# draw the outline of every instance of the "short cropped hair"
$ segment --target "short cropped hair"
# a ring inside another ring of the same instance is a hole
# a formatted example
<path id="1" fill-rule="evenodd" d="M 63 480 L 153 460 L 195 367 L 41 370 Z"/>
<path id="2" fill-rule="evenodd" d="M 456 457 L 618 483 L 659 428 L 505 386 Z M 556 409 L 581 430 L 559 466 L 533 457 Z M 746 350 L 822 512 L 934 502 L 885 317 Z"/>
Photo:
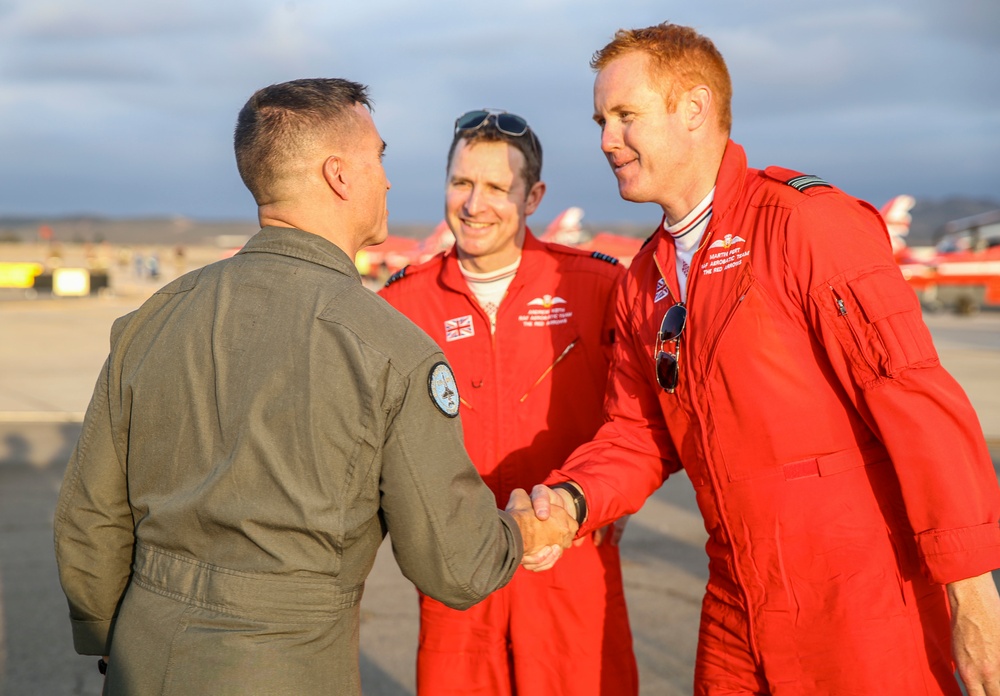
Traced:
<path id="1" fill-rule="evenodd" d="M 730 132 L 732 124 L 731 100 L 732 96 L 731 80 L 724 59 L 711 40 L 697 33 L 693 28 L 669 23 L 662 23 L 648 28 L 617 31 L 612 41 L 594 54 L 590 64 L 595 71 L 599 71 L 617 58 L 634 51 L 643 51 L 651 57 L 653 69 L 664 82 L 664 96 L 668 111 L 673 112 L 682 93 L 700 84 L 706 84 L 712 92 L 718 108 L 718 124 L 726 133 Z"/>
<path id="2" fill-rule="evenodd" d="M 521 136 L 513 136 L 499 130 L 496 125 L 495 117 L 492 117 L 478 129 L 465 131 L 459 131 L 455 133 L 448 154 L 446 171 L 450 171 L 454 154 L 460 141 L 465 140 L 469 146 L 477 143 L 490 142 L 499 142 L 506 143 L 520 152 L 524 159 L 523 169 L 520 174 L 525 184 L 525 193 L 530 192 L 532 187 L 540 180 L 542 167 L 542 145 L 534 132 L 529 126 L 527 132 Z"/>
<path id="3" fill-rule="evenodd" d="M 312 78 L 295 80 L 266 87 L 255 92 L 240 111 L 234 133 L 234 148 L 238 170 L 245 184 L 258 203 L 282 175 L 283 169 L 305 149 L 318 139 L 348 132 L 355 124 L 354 105 L 359 103 L 371 110 L 372 104 L 365 85 L 339 78 Z"/>

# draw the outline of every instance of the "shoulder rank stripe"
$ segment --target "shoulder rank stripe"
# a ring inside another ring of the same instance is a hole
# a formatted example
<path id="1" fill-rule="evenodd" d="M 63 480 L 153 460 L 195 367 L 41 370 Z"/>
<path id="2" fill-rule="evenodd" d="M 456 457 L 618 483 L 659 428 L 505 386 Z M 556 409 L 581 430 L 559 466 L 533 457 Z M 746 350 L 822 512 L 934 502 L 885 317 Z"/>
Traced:
<path id="1" fill-rule="evenodd" d="M 406 266 L 394 273 L 389 277 L 385 283 L 384 287 L 388 287 L 388 286 L 404 277 L 409 266 Z"/>
<path id="2" fill-rule="evenodd" d="M 801 175 L 788 180 L 785 183 L 790 186 L 801 192 L 812 187 L 820 186 L 833 188 L 832 186 L 824 180 L 817 176 L 813 175 Z"/>
<path id="3" fill-rule="evenodd" d="M 598 259 L 609 263 L 616 266 L 619 262 L 617 258 L 607 254 L 598 251 L 594 251 L 591 255 L 592 258 Z"/>

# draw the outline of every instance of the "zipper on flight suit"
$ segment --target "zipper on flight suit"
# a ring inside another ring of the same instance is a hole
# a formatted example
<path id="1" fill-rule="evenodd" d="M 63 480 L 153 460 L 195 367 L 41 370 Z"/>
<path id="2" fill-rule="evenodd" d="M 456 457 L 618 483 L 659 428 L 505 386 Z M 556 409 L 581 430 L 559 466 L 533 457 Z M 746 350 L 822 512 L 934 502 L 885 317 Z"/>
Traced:
<path id="1" fill-rule="evenodd" d="M 848 312 L 845 301 L 831 284 L 830 289 L 834 297 L 838 313 L 838 317 L 842 317 L 846 323 L 854 339 L 859 353 L 865 362 L 875 375 L 879 375 L 879 369 L 872 361 L 864 348 L 865 344 L 854 323 L 847 318 Z"/>
<path id="2" fill-rule="evenodd" d="M 757 634 L 756 621 L 750 608 L 749 593 L 740 565 L 735 555 L 734 539 L 725 507 L 725 503 L 715 468 L 710 466 L 706 470 L 714 495 L 714 501 L 718 509 L 719 521 L 728 539 L 729 546 L 733 549 L 732 570 L 735 576 L 734 580 L 741 591 L 746 604 L 746 613 L 749 647 L 756 663 L 761 665 L 761 657 L 757 642 Z M 692 257 L 688 279 L 686 296 L 684 302 L 688 311 L 687 321 L 691 322 L 693 311 L 693 290 L 696 276 L 700 273 L 700 265 L 695 261 L 700 261 L 701 255 L 715 232 L 714 215 L 703 233 L 704 239 Z M 663 281 L 668 281 L 654 252 L 653 259 Z M 727 324 L 735 313 L 735 306 L 726 320 Z M 746 292 L 739 297 L 736 307 L 744 300 Z M 705 453 L 711 451 L 703 441 L 702 448 Z M 681 385 L 682 381 L 678 381 L 678 389 Z M 691 356 L 690 349 L 687 355 Z M 712 357 L 714 360 L 714 348 Z"/>
<path id="3" fill-rule="evenodd" d="M 736 301 L 729 310 L 728 313 L 715 336 L 715 338 L 711 352 L 707 357 L 706 364 L 706 372 L 710 371 L 714 364 L 714 360 L 719 348 L 720 342 L 728 327 L 741 305 L 748 295 L 752 283 L 748 283 L 746 287 L 742 289 Z M 740 282 L 744 280 L 745 272 L 738 279 L 737 289 L 739 287 Z"/>

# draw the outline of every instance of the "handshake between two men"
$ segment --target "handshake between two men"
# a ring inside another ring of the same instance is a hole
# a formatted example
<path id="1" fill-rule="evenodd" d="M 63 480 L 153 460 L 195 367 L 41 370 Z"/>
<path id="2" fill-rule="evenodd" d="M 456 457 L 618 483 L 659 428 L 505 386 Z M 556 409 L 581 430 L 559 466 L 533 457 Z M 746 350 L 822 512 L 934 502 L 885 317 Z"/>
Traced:
<path id="1" fill-rule="evenodd" d="M 576 517 L 576 506 L 571 496 L 565 490 L 555 490 L 543 485 L 534 486 L 531 496 L 523 489 L 515 489 L 511 494 L 505 511 L 515 519 L 522 535 L 524 552 L 522 564 L 526 569 L 537 572 L 551 568 L 561 556 L 563 550 L 571 546 L 579 526 Z"/>

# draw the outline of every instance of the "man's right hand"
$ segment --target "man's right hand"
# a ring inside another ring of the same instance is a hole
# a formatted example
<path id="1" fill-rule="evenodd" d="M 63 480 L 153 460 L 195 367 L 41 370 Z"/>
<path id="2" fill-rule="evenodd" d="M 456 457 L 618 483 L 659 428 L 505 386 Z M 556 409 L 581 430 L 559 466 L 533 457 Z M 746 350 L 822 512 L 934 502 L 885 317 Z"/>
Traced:
<path id="1" fill-rule="evenodd" d="M 563 549 L 570 547 L 578 527 L 571 511 L 573 509 L 571 500 L 569 508 L 556 502 L 549 506 L 544 519 L 537 515 L 531 499 L 523 489 L 515 489 L 512 493 L 506 508 L 507 512 L 513 516 L 521 531 L 525 555 L 522 564 L 529 570 L 544 570 L 552 566 L 561 555 Z"/>

